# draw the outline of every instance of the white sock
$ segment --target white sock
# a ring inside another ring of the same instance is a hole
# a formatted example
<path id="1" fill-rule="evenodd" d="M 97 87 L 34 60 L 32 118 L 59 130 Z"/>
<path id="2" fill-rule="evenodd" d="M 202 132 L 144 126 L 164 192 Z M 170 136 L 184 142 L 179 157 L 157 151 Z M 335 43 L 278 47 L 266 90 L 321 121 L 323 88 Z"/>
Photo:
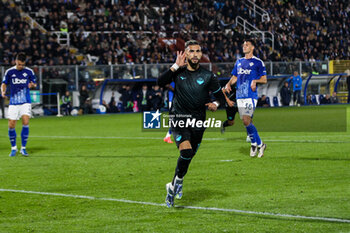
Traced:
<path id="1" fill-rule="evenodd" d="M 17 146 L 13 146 L 15 147 L 11 147 L 11 150 L 17 150 Z"/>
<path id="2" fill-rule="evenodd" d="M 167 132 L 166 137 L 166 138 L 171 136 L 172 135 L 168 133 L 170 132 Z"/>

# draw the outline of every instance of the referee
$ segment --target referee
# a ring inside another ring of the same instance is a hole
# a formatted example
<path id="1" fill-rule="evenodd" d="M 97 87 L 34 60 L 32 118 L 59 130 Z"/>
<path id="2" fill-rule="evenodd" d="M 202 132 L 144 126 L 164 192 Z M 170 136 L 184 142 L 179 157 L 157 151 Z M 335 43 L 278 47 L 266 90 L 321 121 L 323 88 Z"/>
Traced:
<path id="1" fill-rule="evenodd" d="M 194 40 L 190 40 L 185 43 L 185 52 L 177 52 L 177 56 L 176 63 L 167 71 L 160 76 L 158 80 L 158 84 L 163 87 L 171 82 L 175 82 L 175 89 L 172 106 L 169 112 L 170 116 L 170 122 L 176 122 L 192 120 L 196 121 L 204 121 L 206 118 L 206 109 L 216 111 L 219 105 L 219 101 L 210 102 L 210 93 L 213 93 L 217 100 L 224 98 L 218 79 L 213 73 L 200 66 L 200 62 L 202 55 L 201 47 L 198 42 Z M 183 179 L 187 171 L 192 159 L 196 153 L 201 142 L 205 128 L 203 127 L 197 127 L 197 124 L 186 127 L 182 127 L 178 124 L 171 124 L 171 128 L 175 141 L 180 153 L 172 182 L 166 184 L 167 195 L 165 200 L 168 207 L 174 206 L 174 197 L 181 199 L 182 195 Z"/>

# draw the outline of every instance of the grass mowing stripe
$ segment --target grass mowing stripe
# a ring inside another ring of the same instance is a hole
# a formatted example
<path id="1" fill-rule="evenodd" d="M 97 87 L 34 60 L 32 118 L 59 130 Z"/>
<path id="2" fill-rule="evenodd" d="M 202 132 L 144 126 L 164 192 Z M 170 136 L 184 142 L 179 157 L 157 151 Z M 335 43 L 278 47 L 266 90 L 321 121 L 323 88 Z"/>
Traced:
<path id="1" fill-rule="evenodd" d="M 308 216 L 296 215 L 284 214 L 264 212 L 248 211 L 244 210 L 230 209 L 211 207 L 184 206 L 175 206 L 176 208 L 191 209 L 211 211 L 224 212 L 230 212 L 244 214 L 261 215 L 266 216 L 279 217 L 299 219 L 312 220 L 331 222 L 350 223 L 350 219 L 345 219 L 326 217 L 320 217 Z M 22 190 L 4 189 L 0 189 L 0 192 L 13 192 L 18 193 L 35 194 L 51 196 L 70 197 L 84 199 L 95 200 L 110 201 L 126 203 L 146 205 L 159 206 L 165 207 L 165 204 L 156 203 L 148 202 L 135 201 L 123 199 L 106 198 L 102 198 L 90 196 L 80 195 L 66 194 L 58 193 L 44 192 L 30 191 Z"/>
<path id="2" fill-rule="evenodd" d="M 161 140 L 164 138 L 158 137 L 132 137 L 112 136 L 36 136 L 34 135 L 29 137 L 36 138 L 41 138 L 62 139 L 115 139 L 136 140 L 148 140 L 146 139 L 153 140 Z M 317 140 L 294 140 L 280 139 L 282 140 L 274 139 L 264 139 L 264 142 L 279 142 L 300 143 L 350 143 L 350 141 L 337 141 Z M 203 140 L 208 141 L 221 141 L 230 140 L 233 138 L 203 138 Z M 245 139 L 240 140 L 245 142 Z M 237 140 L 237 137 L 233 139 Z"/>

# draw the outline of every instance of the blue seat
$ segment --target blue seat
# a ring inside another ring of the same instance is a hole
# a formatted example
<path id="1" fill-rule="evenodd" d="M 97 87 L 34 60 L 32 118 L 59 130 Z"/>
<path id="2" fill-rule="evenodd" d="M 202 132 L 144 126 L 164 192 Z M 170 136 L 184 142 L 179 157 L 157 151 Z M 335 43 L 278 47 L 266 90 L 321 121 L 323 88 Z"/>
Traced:
<path id="1" fill-rule="evenodd" d="M 313 104 L 317 105 L 317 103 L 316 96 L 314 95 L 312 95 L 311 99 Z"/>
<path id="2" fill-rule="evenodd" d="M 278 107 L 279 105 L 278 101 L 278 97 L 276 96 L 274 96 L 273 99 L 273 103 L 274 107 Z"/>
<path id="3" fill-rule="evenodd" d="M 270 107 L 271 105 L 270 99 L 267 95 L 266 100 L 266 101 Z"/>

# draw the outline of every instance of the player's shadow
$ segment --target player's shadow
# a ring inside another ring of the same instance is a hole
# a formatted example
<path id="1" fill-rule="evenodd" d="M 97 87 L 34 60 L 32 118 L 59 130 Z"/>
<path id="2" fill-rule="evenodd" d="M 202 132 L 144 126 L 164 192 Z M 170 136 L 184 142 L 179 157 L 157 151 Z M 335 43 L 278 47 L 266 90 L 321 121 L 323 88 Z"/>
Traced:
<path id="1" fill-rule="evenodd" d="M 35 147 L 30 147 L 27 149 L 28 153 L 36 153 L 50 149 L 48 147 L 44 147 L 34 146 Z"/>
<path id="2" fill-rule="evenodd" d="M 250 153 L 250 147 L 248 146 L 241 146 L 238 151 L 239 151 L 240 154 L 245 155 L 249 155 Z"/>
<path id="3" fill-rule="evenodd" d="M 227 193 L 216 190 L 212 190 L 204 188 L 201 189 L 189 190 L 184 191 L 184 198 L 185 196 L 187 197 L 182 200 L 186 200 L 186 202 L 176 201 L 174 202 L 180 206 L 177 207 L 181 208 L 182 204 L 183 206 L 188 205 L 193 205 L 197 203 L 201 203 L 206 200 L 209 199 L 220 199 L 224 197 L 228 196 Z"/>

